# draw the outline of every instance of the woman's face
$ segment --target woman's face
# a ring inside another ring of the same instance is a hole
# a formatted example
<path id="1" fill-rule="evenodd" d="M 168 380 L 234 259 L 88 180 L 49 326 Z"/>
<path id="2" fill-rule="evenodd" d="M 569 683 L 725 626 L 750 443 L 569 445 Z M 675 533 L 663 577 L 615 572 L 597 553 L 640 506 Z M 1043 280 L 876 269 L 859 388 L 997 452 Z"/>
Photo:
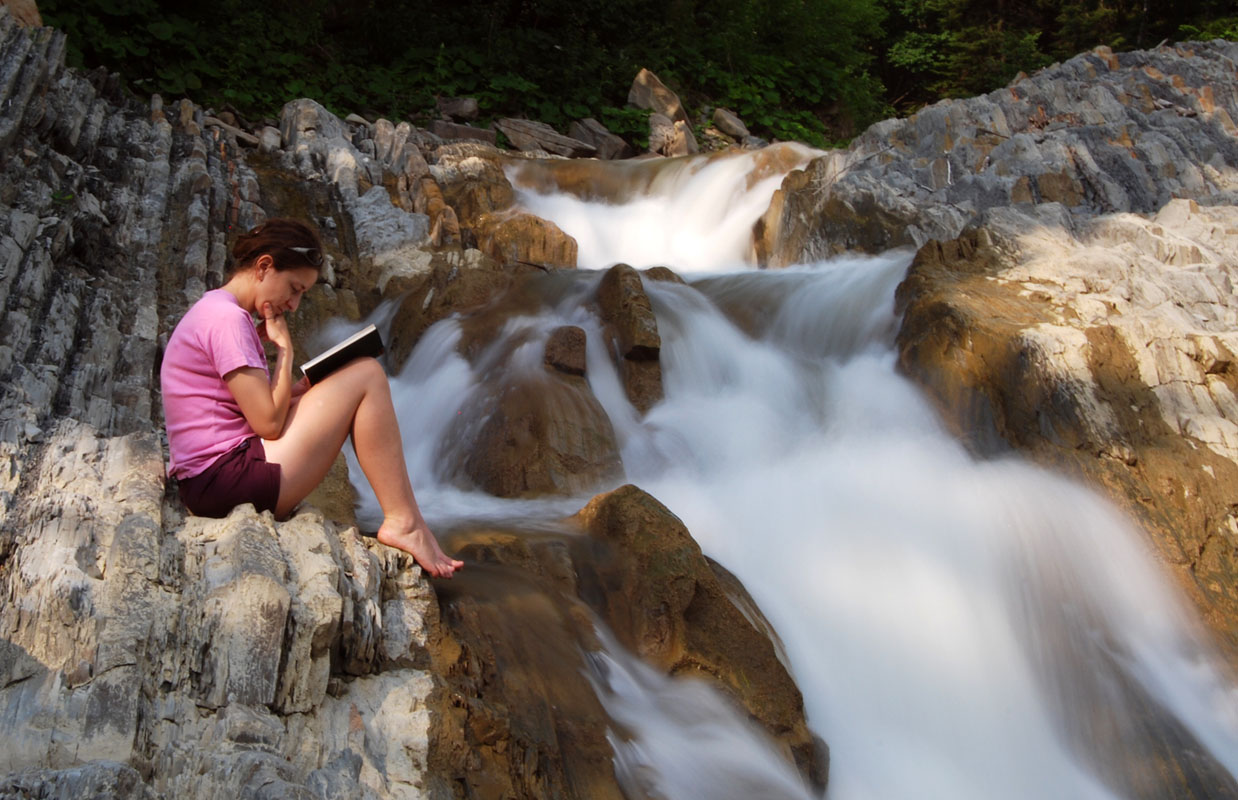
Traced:
<path id="1" fill-rule="evenodd" d="M 309 266 L 280 271 L 271 267 L 260 273 L 255 306 L 255 310 L 261 315 L 264 303 L 270 302 L 275 314 L 291 313 L 296 310 L 303 295 L 317 281 L 318 272 Z"/>

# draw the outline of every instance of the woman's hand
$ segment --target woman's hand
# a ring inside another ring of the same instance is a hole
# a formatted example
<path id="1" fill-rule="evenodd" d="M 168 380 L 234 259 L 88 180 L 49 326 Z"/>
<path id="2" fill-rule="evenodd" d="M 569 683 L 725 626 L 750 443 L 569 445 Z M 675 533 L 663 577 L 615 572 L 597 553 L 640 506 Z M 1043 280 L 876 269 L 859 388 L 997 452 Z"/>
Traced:
<path id="1" fill-rule="evenodd" d="M 260 338 L 273 344 L 281 350 L 291 350 L 292 346 L 291 338 L 286 319 L 283 314 L 275 313 L 273 305 L 269 302 L 264 302 L 259 310 L 263 318 L 257 327 Z"/>

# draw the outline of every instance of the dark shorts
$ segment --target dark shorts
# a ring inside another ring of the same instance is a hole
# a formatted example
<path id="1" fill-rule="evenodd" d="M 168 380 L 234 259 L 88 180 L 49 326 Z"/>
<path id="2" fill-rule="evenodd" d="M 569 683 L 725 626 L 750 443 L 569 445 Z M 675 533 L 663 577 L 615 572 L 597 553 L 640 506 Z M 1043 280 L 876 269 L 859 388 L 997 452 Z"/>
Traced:
<path id="1" fill-rule="evenodd" d="M 275 511 L 278 502 L 281 470 L 278 464 L 267 462 L 261 439 L 254 437 L 246 440 L 217 460 L 203 472 L 194 477 L 177 479 L 179 495 L 183 503 L 195 516 L 224 517 L 236 506 L 245 503 L 253 503 L 259 511 Z"/>

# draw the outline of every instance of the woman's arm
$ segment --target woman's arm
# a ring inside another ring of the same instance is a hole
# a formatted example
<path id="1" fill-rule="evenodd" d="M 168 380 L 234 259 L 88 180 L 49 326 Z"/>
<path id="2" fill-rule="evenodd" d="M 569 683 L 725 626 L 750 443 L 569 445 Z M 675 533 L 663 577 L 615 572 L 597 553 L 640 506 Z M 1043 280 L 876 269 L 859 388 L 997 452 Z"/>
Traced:
<path id="1" fill-rule="evenodd" d="M 282 434 L 294 393 L 292 374 L 293 349 L 286 322 L 282 315 L 274 314 L 269 303 L 262 308 L 264 319 L 259 333 L 277 347 L 276 362 L 269 381 L 264 371 L 256 367 L 243 367 L 232 371 L 224 376 L 224 380 L 252 429 L 264 439 L 276 439 Z"/>

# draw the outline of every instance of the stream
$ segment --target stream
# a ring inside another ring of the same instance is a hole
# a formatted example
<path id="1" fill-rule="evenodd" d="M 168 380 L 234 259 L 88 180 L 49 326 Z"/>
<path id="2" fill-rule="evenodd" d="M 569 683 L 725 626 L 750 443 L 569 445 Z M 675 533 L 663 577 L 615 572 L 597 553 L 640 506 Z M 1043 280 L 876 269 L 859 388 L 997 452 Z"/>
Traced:
<path id="1" fill-rule="evenodd" d="M 565 277 L 537 314 L 515 321 L 503 333 L 528 339 L 532 353 L 486 369 L 540 369 L 540 342 L 558 325 L 578 325 L 588 333 L 588 380 L 619 436 L 625 481 L 640 486 L 680 516 L 704 551 L 740 578 L 781 638 L 787 662 L 804 696 L 809 725 L 830 745 L 829 799 L 848 800 L 1168 797 L 1169 786 L 1190 786 L 1191 797 L 1238 797 L 1238 692 L 1190 609 L 1133 524 L 1098 495 L 1015 457 L 977 460 L 947 433 L 924 396 L 895 370 L 893 295 L 913 255 L 852 256 L 759 272 L 750 264 L 750 231 L 783 175 L 757 173 L 754 156 L 679 160 L 618 202 L 522 189 L 520 204 L 578 239 L 581 269 Z M 592 656 L 599 696 L 630 735 L 614 738 L 617 774 L 626 788 L 665 798 L 813 797 L 757 730 L 702 683 L 664 678 L 613 645 Z M 463 490 L 450 480 L 442 433 L 484 376 L 455 352 L 459 328 L 450 318 L 429 329 L 393 385 L 410 467 L 423 509 L 434 527 L 463 519 L 548 520 L 571 515 L 591 496 L 515 501 Z M 602 323 L 583 306 L 609 264 L 674 268 L 689 284 L 644 280 L 658 319 L 665 399 L 641 417 L 629 403 L 603 344 Z M 376 516 L 377 505 L 362 483 L 362 515 Z M 798 164 L 813 154 L 805 151 L 783 160 Z M 742 329 L 727 310 L 750 316 Z"/>

